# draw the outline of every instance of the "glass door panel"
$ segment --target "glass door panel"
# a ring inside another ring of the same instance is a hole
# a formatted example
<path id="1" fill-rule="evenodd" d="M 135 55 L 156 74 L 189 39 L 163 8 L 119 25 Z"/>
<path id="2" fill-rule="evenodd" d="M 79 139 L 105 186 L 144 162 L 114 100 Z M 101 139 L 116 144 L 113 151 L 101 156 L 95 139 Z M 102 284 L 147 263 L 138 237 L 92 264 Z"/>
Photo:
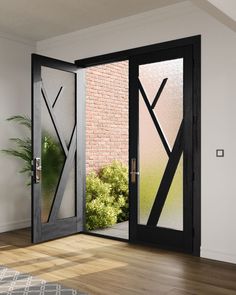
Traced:
<path id="1" fill-rule="evenodd" d="M 33 155 L 32 198 L 32 224 L 33 234 L 32 238 L 33 242 L 40 242 L 82 231 L 83 227 L 84 193 L 84 177 L 85 173 L 84 154 L 84 104 L 85 98 L 83 86 L 83 73 L 78 77 L 78 68 L 73 64 L 33 54 L 32 59 L 32 110 L 33 128 L 32 133 Z M 77 97 L 78 88 L 80 91 L 80 97 Z"/>
<path id="2" fill-rule="evenodd" d="M 139 156 L 140 170 L 139 219 L 140 224 L 147 224 L 154 202 L 158 197 L 158 193 L 163 176 L 183 118 L 183 58 L 151 63 L 139 65 L 139 78 L 141 90 L 139 94 L 139 140 L 140 152 Z M 165 205 L 158 222 L 158 226 L 183 230 L 183 165 L 180 164 L 177 169 L 172 183 L 171 188 L 168 192 Z M 160 131 L 164 138 L 160 138 Z"/>
<path id="3" fill-rule="evenodd" d="M 42 191 L 42 202 L 41 217 L 43 222 L 47 222 L 52 208 L 53 203 L 59 188 L 61 177 L 70 145 L 72 135 L 75 128 L 75 123 L 76 119 L 75 114 L 75 73 L 67 72 L 47 67 L 41 67 L 42 86 L 41 97 L 42 102 L 41 103 L 42 108 L 41 115 L 41 125 L 42 147 L 41 153 L 42 165 L 42 179 L 41 183 Z M 75 154 L 67 180 L 67 184 L 64 188 L 64 192 L 60 207 L 57 213 L 57 219 L 75 216 Z"/>

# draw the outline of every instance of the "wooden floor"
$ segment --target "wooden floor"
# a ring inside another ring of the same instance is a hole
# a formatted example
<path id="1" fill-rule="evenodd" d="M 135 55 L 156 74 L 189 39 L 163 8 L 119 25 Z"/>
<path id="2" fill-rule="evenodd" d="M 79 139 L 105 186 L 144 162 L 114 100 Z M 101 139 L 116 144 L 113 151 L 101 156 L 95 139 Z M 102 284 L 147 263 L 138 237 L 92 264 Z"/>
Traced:
<path id="1" fill-rule="evenodd" d="M 226 294 L 231 295 L 236 294 L 236 265 L 221 263 L 181 254 L 174 253 L 143 246 L 129 245 L 131 244 L 85 235 L 76 235 L 36 245 L 30 244 L 29 231 L 25 230 L 20 230 L 15 232 L 0 234 L 0 263 L 14 269 L 34 275 L 51 282 L 56 281 L 66 286 L 78 289 L 89 294 L 103 295 L 128 294 L 138 295 L 142 294 L 149 295 L 153 294 L 158 295 L 166 294 L 171 295 L 187 295 L 194 294 L 199 295 L 203 294 L 222 295 Z"/>

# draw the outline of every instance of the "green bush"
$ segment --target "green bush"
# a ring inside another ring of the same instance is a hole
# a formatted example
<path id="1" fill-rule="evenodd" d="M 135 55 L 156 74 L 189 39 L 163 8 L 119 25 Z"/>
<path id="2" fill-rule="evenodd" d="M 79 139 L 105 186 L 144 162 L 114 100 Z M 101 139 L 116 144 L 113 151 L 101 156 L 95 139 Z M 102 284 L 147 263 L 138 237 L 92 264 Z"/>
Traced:
<path id="1" fill-rule="evenodd" d="M 121 211 L 117 217 L 117 221 L 120 222 L 128 220 L 129 216 L 128 217 L 129 210 L 128 212 L 129 202 L 128 197 L 129 193 L 128 186 L 128 167 L 122 163 L 118 161 L 115 161 L 111 163 L 111 164 L 104 167 L 100 170 L 99 174 L 99 178 L 105 183 L 110 185 L 111 186 L 111 190 L 110 194 L 114 197 L 115 201 L 118 205 L 121 201 L 123 204 L 121 207 Z"/>
<path id="2" fill-rule="evenodd" d="M 87 176 L 86 181 L 86 224 L 87 230 L 90 230 L 107 227 L 111 226 L 117 223 L 117 217 L 121 210 L 120 208 L 123 204 L 121 199 L 117 204 L 114 198 L 110 193 L 111 191 L 111 187 L 109 184 L 102 182 L 99 178 L 95 173 L 92 173 Z"/>

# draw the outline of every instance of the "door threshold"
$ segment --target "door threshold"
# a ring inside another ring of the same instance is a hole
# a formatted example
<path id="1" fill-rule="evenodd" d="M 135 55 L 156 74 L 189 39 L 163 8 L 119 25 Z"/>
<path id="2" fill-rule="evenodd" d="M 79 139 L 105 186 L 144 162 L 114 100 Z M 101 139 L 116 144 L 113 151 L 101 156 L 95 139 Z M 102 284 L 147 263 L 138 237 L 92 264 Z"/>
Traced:
<path id="1" fill-rule="evenodd" d="M 119 241 L 124 242 L 130 242 L 130 240 L 128 239 L 122 238 L 111 236 L 106 235 L 97 233 L 95 233 L 87 231 L 84 231 L 80 233 L 84 234 L 97 237 L 101 238 L 105 238 L 107 239 Z"/>

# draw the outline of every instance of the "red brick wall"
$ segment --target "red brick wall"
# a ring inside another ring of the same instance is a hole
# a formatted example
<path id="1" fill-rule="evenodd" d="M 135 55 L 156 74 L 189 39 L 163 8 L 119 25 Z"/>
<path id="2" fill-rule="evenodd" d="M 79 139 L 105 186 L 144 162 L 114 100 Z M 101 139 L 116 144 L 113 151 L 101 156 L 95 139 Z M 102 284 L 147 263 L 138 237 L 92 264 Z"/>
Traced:
<path id="1" fill-rule="evenodd" d="M 128 62 L 120 62 L 88 68 L 86 71 L 86 89 L 87 93 L 86 110 L 86 166 L 87 172 L 94 170 L 96 171 L 104 165 L 110 163 L 114 160 L 119 160 L 127 164 L 128 158 Z"/>

